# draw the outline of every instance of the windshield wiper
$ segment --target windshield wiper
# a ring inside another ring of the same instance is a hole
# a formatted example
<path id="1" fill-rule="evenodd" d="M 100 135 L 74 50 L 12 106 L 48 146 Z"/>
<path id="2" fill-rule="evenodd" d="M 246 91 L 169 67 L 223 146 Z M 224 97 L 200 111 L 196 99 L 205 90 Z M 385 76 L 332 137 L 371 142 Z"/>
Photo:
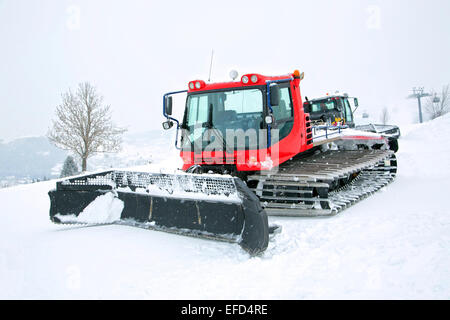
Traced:
<path id="1" fill-rule="evenodd" d="M 216 128 L 213 124 L 213 104 L 211 103 L 209 104 L 208 113 L 208 120 L 205 122 L 201 123 L 201 127 L 204 128 L 211 130 L 215 139 L 219 139 L 224 149 L 223 151 L 225 152 L 228 150 L 234 150 L 227 142 L 225 138 L 223 136 L 220 130 Z M 207 142 L 207 143 L 211 143 L 211 139 L 210 138 Z M 187 128 L 188 131 L 191 131 L 190 128 Z"/>

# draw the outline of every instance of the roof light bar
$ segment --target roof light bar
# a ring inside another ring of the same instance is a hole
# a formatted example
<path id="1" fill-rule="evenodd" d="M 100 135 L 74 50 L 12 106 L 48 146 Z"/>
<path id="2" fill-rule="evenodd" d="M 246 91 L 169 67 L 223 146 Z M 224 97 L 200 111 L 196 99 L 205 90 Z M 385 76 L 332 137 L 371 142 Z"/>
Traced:
<path id="1" fill-rule="evenodd" d="M 205 83 L 203 80 L 195 80 L 190 82 L 189 82 L 188 86 L 190 90 L 198 90 L 204 88 L 206 84 Z"/>

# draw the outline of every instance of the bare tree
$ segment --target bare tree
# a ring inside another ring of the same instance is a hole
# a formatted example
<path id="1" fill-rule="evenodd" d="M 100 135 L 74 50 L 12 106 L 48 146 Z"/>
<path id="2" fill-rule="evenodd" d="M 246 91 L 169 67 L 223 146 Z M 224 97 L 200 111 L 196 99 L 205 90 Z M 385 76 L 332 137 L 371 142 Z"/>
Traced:
<path id="1" fill-rule="evenodd" d="M 110 105 L 103 106 L 103 97 L 97 93 L 96 88 L 89 83 L 80 83 L 75 94 L 70 90 L 62 95 L 62 104 L 56 107 L 56 118 L 52 122 L 52 128 L 48 131 L 47 136 L 52 143 L 58 147 L 70 151 L 79 156 L 82 162 L 82 171 L 86 171 L 87 167 L 87 159 L 95 153 L 104 152 L 116 152 L 120 150 L 122 140 L 121 136 L 127 129 L 116 127 L 111 120 Z"/>
<path id="2" fill-rule="evenodd" d="M 390 118 L 389 111 L 390 110 L 386 107 L 385 106 L 382 110 L 382 112 L 380 117 L 380 121 L 381 121 L 383 125 L 386 125 L 388 122 Z"/>
<path id="3" fill-rule="evenodd" d="M 436 92 L 432 91 L 430 97 L 428 97 L 425 107 L 425 109 L 431 120 L 439 117 L 449 112 L 450 110 L 450 85 L 445 85 L 442 89 L 440 97 Z"/>

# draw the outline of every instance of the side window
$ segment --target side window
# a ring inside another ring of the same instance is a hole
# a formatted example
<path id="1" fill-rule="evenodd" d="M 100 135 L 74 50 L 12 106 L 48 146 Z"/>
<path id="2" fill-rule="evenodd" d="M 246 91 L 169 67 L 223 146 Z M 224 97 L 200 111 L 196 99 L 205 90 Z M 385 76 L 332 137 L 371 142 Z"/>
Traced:
<path id="1" fill-rule="evenodd" d="M 317 112 L 321 111 L 321 107 L 320 104 L 316 103 L 312 104 L 311 112 Z"/>
<path id="2" fill-rule="evenodd" d="M 293 112 L 292 105 L 289 88 L 285 87 L 286 88 L 280 88 L 280 102 L 278 106 L 274 106 L 273 108 L 274 114 L 276 121 L 281 121 L 286 120 L 293 117 Z"/>
<path id="3" fill-rule="evenodd" d="M 208 119 L 208 96 L 206 95 L 202 95 L 198 96 L 192 96 L 190 99 L 189 104 L 188 125 L 191 126 L 197 123 L 203 123 L 207 121 Z"/>
<path id="4" fill-rule="evenodd" d="M 293 110 L 289 87 L 281 87 L 280 90 L 280 102 L 278 106 L 273 106 L 273 112 L 275 119 L 276 123 L 275 129 L 279 130 L 279 140 L 280 140 L 288 136 L 291 131 L 293 127 Z M 273 140 L 272 143 L 276 143 Z"/>
<path id="5" fill-rule="evenodd" d="M 352 115 L 351 107 L 350 106 L 348 101 L 346 99 L 345 101 L 345 108 L 346 118 L 346 122 L 351 122 L 349 123 L 353 122 Z"/>

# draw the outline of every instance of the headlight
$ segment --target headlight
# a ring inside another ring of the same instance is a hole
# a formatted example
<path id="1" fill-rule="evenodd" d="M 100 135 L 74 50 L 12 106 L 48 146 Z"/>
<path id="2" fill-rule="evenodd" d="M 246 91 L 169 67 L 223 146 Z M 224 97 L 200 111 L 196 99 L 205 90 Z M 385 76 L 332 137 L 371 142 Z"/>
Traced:
<path id="1" fill-rule="evenodd" d="M 252 75 L 251 77 L 251 81 L 254 83 L 256 83 L 258 81 L 258 77 L 256 75 Z"/>
<path id="2" fill-rule="evenodd" d="M 245 84 L 246 84 L 250 81 L 249 80 L 247 76 L 243 76 L 242 78 L 242 82 Z"/>
<path id="3" fill-rule="evenodd" d="M 198 80 L 195 84 L 195 88 L 200 89 L 201 88 L 201 84 Z"/>

